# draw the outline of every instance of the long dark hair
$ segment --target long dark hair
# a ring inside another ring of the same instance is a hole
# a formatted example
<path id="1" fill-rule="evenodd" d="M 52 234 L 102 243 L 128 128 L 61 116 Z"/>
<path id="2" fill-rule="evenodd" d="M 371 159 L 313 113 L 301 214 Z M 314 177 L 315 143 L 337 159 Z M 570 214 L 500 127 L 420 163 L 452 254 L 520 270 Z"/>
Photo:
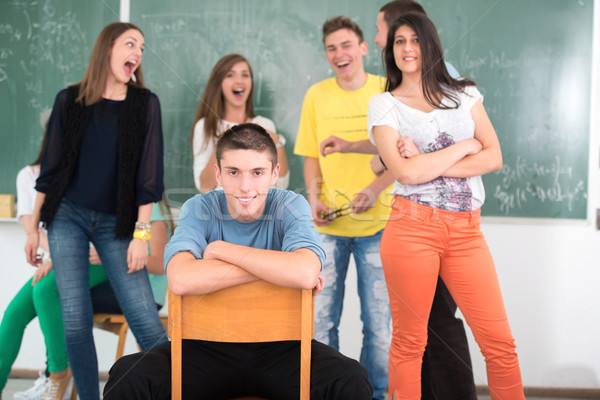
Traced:
<path id="1" fill-rule="evenodd" d="M 230 54 L 221 58 L 215 65 L 212 70 L 201 99 L 199 103 L 192 127 L 190 138 L 193 150 L 194 130 L 196 124 L 200 119 L 204 118 L 204 139 L 203 148 L 205 148 L 209 142 L 215 142 L 217 138 L 217 131 L 220 122 L 223 118 L 225 114 L 225 103 L 221 85 L 223 81 L 233 66 L 240 62 L 244 62 L 248 65 L 248 69 L 252 80 L 252 84 L 248 98 L 246 102 L 246 118 L 255 118 L 253 102 L 254 92 L 254 82 L 253 73 L 250 64 L 246 58 L 239 54 Z"/>
<path id="2" fill-rule="evenodd" d="M 394 46 L 396 31 L 403 26 L 408 26 L 414 30 L 419 40 L 422 64 L 422 76 L 421 80 L 423 93 L 427 103 L 438 109 L 451 109 L 460 107 L 460 100 L 453 92 L 464 92 L 464 87 L 476 85 L 473 81 L 466 79 L 455 79 L 450 76 L 445 65 L 441 43 L 435 25 L 424 13 L 407 13 L 394 21 L 389 29 L 384 56 L 387 79 L 386 91 L 392 91 L 402 83 L 402 71 L 397 67 L 394 55 Z M 449 105 L 442 102 L 445 97 L 455 105 Z"/>

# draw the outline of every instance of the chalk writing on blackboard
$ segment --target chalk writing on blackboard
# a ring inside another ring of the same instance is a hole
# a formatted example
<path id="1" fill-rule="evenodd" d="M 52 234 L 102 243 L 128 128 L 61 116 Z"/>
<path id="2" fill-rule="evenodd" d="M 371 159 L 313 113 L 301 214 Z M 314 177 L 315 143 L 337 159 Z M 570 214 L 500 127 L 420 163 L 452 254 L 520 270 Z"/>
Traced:
<path id="1" fill-rule="evenodd" d="M 514 164 L 505 166 L 495 174 L 501 176 L 500 183 L 496 185 L 493 194 L 494 199 L 499 202 L 499 209 L 503 214 L 509 215 L 512 209 L 522 209 L 527 202 L 548 203 L 564 203 L 568 211 L 572 213 L 576 201 L 586 197 L 585 183 L 582 179 L 574 178 L 572 166 L 562 164 L 561 159 L 558 155 L 546 165 L 538 162 L 530 162 L 525 158 L 518 155 Z"/>

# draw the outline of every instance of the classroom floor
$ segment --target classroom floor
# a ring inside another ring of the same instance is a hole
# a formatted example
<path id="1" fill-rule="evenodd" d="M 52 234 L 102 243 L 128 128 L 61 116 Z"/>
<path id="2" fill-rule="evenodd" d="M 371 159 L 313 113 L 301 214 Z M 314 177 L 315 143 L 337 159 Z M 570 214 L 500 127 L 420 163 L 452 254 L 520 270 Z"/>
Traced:
<path id="1" fill-rule="evenodd" d="M 5 388 L 2 394 L 2 400 L 12 400 L 15 392 L 23 391 L 26 390 L 32 386 L 35 380 L 29 379 L 9 379 Z M 527 397 L 527 400 L 574 400 L 576 399 L 564 398 L 553 398 L 531 397 Z M 490 400 L 490 396 L 485 395 L 478 396 L 478 400 Z M 104 386 L 105 381 L 101 381 L 101 392 Z"/>
<path id="2" fill-rule="evenodd" d="M 9 379 L 2 393 L 2 400 L 12 400 L 15 392 L 24 391 L 32 387 L 35 381 L 34 379 Z M 100 389 L 102 393 L 105 381 L 100 381 Z"/>

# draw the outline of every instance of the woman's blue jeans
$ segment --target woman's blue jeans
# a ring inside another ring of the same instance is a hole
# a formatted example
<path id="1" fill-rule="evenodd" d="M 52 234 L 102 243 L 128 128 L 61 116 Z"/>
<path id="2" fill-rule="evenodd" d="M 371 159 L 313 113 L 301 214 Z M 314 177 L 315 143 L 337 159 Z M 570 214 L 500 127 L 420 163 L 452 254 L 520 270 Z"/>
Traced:
<path id="1" fill-rule="evenodd" d="M 116 295 L 122 310 L 140 347 L 144 350 L 168 340 L 162 324 L 159 318 L 147 274 L 145 269 L 132 274 L 127 273 L 127 250 L 131 239 L 115 239 L 114 229 L 117 216 L 82 207 L 63 199 L 54 219 L 48 227 L 49 244 L 60 298 L 65 331 L 67 353 L 78 392 L 81 400 L 99 400 L 98 364 L 92 331 L 93 327 L 93 313 L 88 280 L 89 264 L 89 242 L 93 243 L 105 268 L 107 275 Z"/>
<path id="2" fill-rule="evenodd" d="M 391 338 L 391 317 L 389 300 L 379 248 L 383 230 L 371 236 L 359 237 L 346 237 L 321 234 L 326 255 L 326 259 L 321 272 L 325 278 L 324 289 L 315 299 L 315 339 L 334 348 L 339 349 L 338 329 L 342 313 L 346 274 L 348 269 L 350 254 L 354 255 L 357 271 L 357 284 L 361 307 L 360 317 L 363 323 L 363 341 L 360 362 L 366 369 L 373 388 L 373 398 L 379 400 L 384 398 L 384 392 L 388 385 L 388 363 Z"/>

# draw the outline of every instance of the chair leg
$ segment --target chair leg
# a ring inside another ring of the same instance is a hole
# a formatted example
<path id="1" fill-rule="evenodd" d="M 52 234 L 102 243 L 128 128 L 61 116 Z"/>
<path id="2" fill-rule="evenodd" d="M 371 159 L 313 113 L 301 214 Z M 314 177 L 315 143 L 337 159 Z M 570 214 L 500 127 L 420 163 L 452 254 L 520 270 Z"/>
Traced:
<path id="1" fill-rule="evenodd" d="M 301 334 L 301 366 L 300 389 L 300 400 L 310 400 L 310 375 L 311 353 L 312 347 L 311 342 L 314 317 L 313 300 L 312 290 L 302 290 Z"/>
<path id="2" fill-rule="evenodd" d="M 119 330 L 118 337 L 119 337 L 118 342 L 116 357 L 115 361 L 116 361 L 122 357 L 124 352 L 124 348 L 128 330 L 128 325 L 125 321 L 121 326 Z"/>
<path id="3" fill-rule="evenodd" d="M 71 400 L 77 400 L 78 395 L 77 394 L 77 390 L 75 384 L 75 383 L 73 380 L 72 387 L 71 396 Z"/>
<path id="4" fill-rule="evenodd" d="M 168 296 L 169 302 L 169 330 L 171 333 L 171 362 L 172 360 L 171 372 L 172 388 L 171 395 L 172 400 L 182 400 L 182 322 L 182 297 L 173 295 L 169 290 Z"/>

